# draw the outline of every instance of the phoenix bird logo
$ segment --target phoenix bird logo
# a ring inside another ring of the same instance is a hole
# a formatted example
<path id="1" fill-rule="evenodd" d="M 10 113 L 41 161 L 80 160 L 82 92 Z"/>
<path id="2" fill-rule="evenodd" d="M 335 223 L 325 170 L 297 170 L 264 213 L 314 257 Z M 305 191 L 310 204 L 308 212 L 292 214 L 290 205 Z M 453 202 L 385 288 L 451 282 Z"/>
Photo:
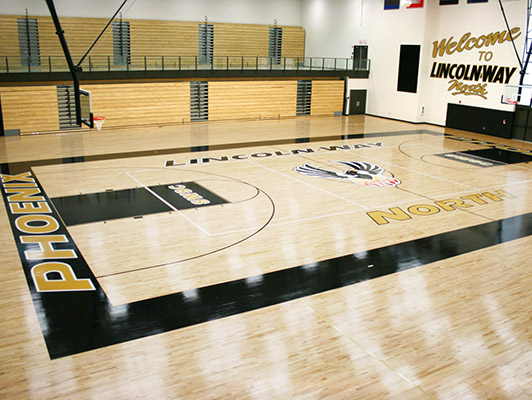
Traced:
<path id="1" fill-rule="evenodd" d="M 336 161 L 334 162 L 348 166 L 349 168 L 342 172 L 337 172 L 313 166 L 308 163 L 294 168 L 294 171 L 304 175 L 330 179 L 337 179 L 351 182 L 358 185 L 374 187 L 397 187 L 401 182 L 398 178 L 383 176 L 385 170 L 381 167 L 377 165 L 365 162 L 355 161 Z"/>

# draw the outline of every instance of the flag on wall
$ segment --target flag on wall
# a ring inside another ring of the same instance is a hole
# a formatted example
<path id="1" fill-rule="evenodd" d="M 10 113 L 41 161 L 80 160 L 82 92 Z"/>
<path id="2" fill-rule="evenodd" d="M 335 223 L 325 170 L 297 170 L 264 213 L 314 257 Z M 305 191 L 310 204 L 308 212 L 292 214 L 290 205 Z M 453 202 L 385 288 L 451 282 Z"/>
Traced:
<path id="1" fill-rule="evenodd" d="M 399 9 L 400 5 L 400 0 L 384 0 L 384 8 L 385 10 L 394 9 Z"/>
<path id="2" fill-rule="evenodd" d="M 411 1 L 407 1 L 407 9 L 416 8 L 423 8 L 423 6 L 424 0 L 409 0 Z M 408 4 L 409 3 L 411 4 Z"/>
<path id="3" fill-rule="evenodd" d="M 454 5 L 459 4 L 459 0 L 440 0 L 440 5 Z"/>

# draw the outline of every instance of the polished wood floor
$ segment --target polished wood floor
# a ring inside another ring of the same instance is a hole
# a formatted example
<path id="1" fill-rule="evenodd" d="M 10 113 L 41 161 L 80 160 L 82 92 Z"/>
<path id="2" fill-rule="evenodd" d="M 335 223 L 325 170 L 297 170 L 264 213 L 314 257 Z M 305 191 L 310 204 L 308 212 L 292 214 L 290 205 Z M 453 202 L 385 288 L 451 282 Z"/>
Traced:
<path id="1" fill-rule="evenodd" d="M 532 155 L 532 144 L 425 125 L 416 125 L 372 117 L 354 116 L 195 124 L 0 138 L 0 160 L 4 181 L 29 166 L 49 200 L 111 198 L 106 193 L 130 193 L 194 182 L 225 200 L 224 204 L 74 224 L 61 217 L 106 300 L 107 314 L 82 327 L 81 348 L 75 348 L 80 322 L 88 313 L 86 303 L 79 307 L 79 319 L 60 311 L 77 307 L 77 298 L 53 306 L 63 318 L 51 314 L 44 294 L 33 289 L 32 276 L 24 273 L 21 247 L 10 223 L 9 204 L 0 211 L 2 276 L 0 343 L 0 398 L 13 399 L 289 399 L 532 399 L 532 237 L 524 225 L 532 210 L 532 162 L 514 160 L 491 166 L 456 159 L 456 152 L 496 149 L 511 155 Z M 166 305 L 162 313 L 177 317 L 135 316 L 141 323 L 121 330 L 131 310 L 145 310 L 150 301 Z M 365 185 L 366 179 L 349 176 L 350 167 L 340 162 L 356 162 L 382 169 L 371 177 L 374 186 Z M 371 261 L 355 280 L 345 279 L 344 258 Z M 180 323 L 180 311 L 171 300 L 180 295 L 191 323 Z M 115 328 L 132 336 L 97 340 Z M 204 317 L 196 314 L 215 307 L 232 309 Z M 256 300 L 270 297 L 277 299 L 264 303 Z M 166 327 L 155 332 L 150 324 Z M 238 298 L 242 286 L 250 290 Z"/>

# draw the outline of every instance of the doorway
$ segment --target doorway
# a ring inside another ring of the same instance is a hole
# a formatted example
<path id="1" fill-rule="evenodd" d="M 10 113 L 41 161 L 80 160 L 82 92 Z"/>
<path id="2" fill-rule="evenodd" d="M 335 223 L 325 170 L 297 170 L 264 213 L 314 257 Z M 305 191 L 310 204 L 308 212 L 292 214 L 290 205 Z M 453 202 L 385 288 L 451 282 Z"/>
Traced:
<path id="1" fill-rule="evenodd" d="M 367 90 L 350 90 L 350 96 L 349 115 L 362 115 L 366 113 L 366 102 Z"/>

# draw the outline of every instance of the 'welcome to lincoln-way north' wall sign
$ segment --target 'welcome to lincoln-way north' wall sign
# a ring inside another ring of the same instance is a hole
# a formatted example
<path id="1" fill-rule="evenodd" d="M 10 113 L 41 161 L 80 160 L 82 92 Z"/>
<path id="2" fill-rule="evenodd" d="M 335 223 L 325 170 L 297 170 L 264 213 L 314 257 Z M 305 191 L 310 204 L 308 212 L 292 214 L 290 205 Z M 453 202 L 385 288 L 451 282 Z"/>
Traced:
<path id="1" fill-rule="evenodd" d="M 484 49 L 511 42 L 521 35 L 520 27 L 515 27 L 507 31 L 494 32 L 476 37 L 469 32 L 464 34 L 459 40 L 454 40 L 454 36 L 433 42 L 432 57 L 436 58 L 463 52 L 477 50 L 479 54 L 479 61 L 484 63 L 475 65 L 434 61 L 432 66 L 430 78 L 450 79 L 448 91 L 454 95 L 477 96 L 487 100 L 487 83 L 508 84 L 518 67 L 504 66 L 489 64 L 493 57 L 493 52 Z"/>

